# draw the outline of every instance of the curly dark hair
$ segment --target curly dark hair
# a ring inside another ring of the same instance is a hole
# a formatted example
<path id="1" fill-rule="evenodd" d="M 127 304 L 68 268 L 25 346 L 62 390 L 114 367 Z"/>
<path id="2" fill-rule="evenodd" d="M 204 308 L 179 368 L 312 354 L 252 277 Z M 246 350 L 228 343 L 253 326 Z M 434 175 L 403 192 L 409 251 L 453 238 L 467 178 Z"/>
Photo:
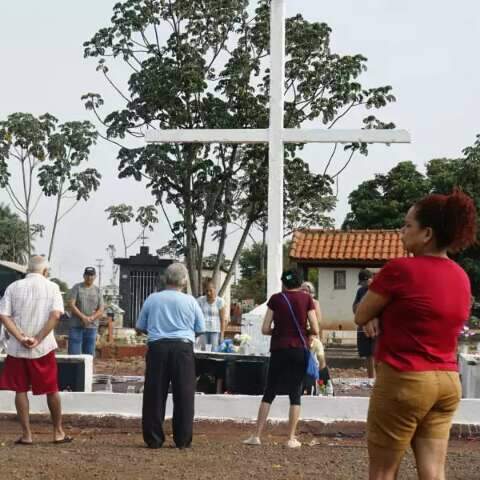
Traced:
<path id="1" fill-rule="evenodd" d="M 472 198 L 460 190 L 456 189 L 449 195 L 433 194 L 425 197 L 415 204 L 415 218 L 423 228 L 431 227 L 435 236 L 437 247 L 441 249 L 446 248 L 452 253 L 456 253 L 470 246 L 476 242 L 477 224 L 477 216 L 475 203 Z"/>

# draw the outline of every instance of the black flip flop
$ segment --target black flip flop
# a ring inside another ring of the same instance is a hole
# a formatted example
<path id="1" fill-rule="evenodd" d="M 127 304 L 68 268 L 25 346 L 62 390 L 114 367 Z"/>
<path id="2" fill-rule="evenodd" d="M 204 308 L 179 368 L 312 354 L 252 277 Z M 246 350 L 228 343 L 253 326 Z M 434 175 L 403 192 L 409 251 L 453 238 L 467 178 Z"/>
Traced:
<path id="1" fill-rule="evenodd" d="M 56 440 L 52 442 L 55 444 L 64 444 L 71 443 L 73 440 L 73 438 L 69 436 L 65 436 L 63 439 L 59 440 Z"/>
<path id="2" fill-rule="evenodd" d="M 15 445 L 24 445 L 28 446 L 33 445 L 33 442 L 28 442 L 24 441 L 21 437 L 14 442 Z"/>

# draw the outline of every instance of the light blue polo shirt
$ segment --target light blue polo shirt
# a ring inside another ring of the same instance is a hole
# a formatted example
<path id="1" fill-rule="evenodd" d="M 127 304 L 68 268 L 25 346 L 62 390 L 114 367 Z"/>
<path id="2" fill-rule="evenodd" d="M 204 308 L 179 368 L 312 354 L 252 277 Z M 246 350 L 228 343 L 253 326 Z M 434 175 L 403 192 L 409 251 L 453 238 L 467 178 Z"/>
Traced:
<path id="1" fill-rule="evenodd" d="M 160 292 L 151 294 L 146 300 L 141 310 L 137 321 L 136 328 L 147 332 L 149 343 L 160 339 L 169 338 L 173 339 L 178 338 L 189 339 L 193 344 L 195 340 L 195 333 L 200 333 L 205 331 L 205 321 L 203 313 L 194 297 L 172 289 L 168 289 Z"/>

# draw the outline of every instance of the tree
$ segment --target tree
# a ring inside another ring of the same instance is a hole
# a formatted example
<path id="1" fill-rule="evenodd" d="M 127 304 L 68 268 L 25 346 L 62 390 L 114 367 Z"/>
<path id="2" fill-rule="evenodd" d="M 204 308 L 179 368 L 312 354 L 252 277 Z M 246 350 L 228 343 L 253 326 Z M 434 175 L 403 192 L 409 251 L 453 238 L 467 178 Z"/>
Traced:
<path id="1" fill-rule="evenodd" d="M 263 303 L 266 299 L 267 289 L 266 264 L 266 246 L 259 242 L 255 242 L 249 247 L 243 249 L 239 260 L 239 264 L 241 277 L 235 289 L 234 295 L 240 299 L 253 298 L 256 304 Z M 291 245 L 291 241 L 286 241 L 283 246 L 283 270 L 288 269 L 293 267 L 289 255 Z"/>
<path id="2" fill-rule="evenodd" d="M 111 220 L 113 226 L 120 226 L 124 248 L 124 256 L 127 257 L 128 249 L 137 242 L 143 238 L 145 238 L 145 232 L 148 228 L 149 232 L 154 230 L 153 224 L 158 223 L 157 210 L 153 205 L 138 208 L 136 218 L 133 211 L 133 207 L 125 204 L 121 204 L 117 205 L 112 205 L 105 210 L 108 214 L 108 220 Z M 125 227 L 126 224 L 131 222 L 134 219 L 141 227 L 141 231 L 132 242 L 128 243 L 126 238 Z"/>
<path id="3" fill-rule="evenodd" d="M 400 162 L 385 175 L 376 174 L 373 179 L 361 183 L 349 196 L 349 203 L 351 210 L 347 215 L 342 227 L 344 229 L 396 229 L 402 227 L 404 217 L 411 205 L 429 192 L 429 180 L 417 170 L 415 165 L 411 161 Z"/>
<path id="4" fill-rule="evenodd" d="M 15 113 L 0 123 L 0 187 L 5 189 L 13 205 L 25 218 L 27 229 L 27 253 L 31 256 L 32 248 L 32 236 L 43 230 L 43 226 L 32 224 L 32 217 L 42 196 L 56 197 L 56 205 L 54 211 L 50 236 L 48 256 L 49 261 L 52 255 L 55 236 L 59 222 L 65 217 L 80 200 L 87 201 L 93 191 L 97 190 L 101 176 L 94 168 L 78 170 L 80 164 L 87 161 L 90 154 L 90 148 L 96 142 L 97 134 L 91 122 L 68 122 L 58 125 L 58 120 L 48 113 L 37 118 L 28 113 Z M 16 191 L 12 182 L 13 166 L 14 162 L 18 164 L 22 181 L 21 192 Z M 71 197 L 76 201 L 65 210 L 61 210 L 64 200 Z"/>
<path id="5" fill-rule="evenodd" d="M 28 239 L 26 223 L 21 220 L 18 215 L 12 212 L 8 206 L 0 204 L 0 258 L 7 261 L 15 262 L 21 264 L 26 264 L 28 259 Z"/>
<path id="6" fill-rule="evenodd" d="M 95 144 L 97 137 L 97 133 L 93 125 L 87 121 L 81 122 L 76 121 L 60 124 L 57 131 L 51 134 L 48 140 L 47 149 L 49 157 L 49 162 L 42 165 L 39 169 L 38 180 L 43 193 L 47 196 L 52 196 L 56 198 L 56 202 L 49 245 L 48 256 L 49 261 L 52 255 L 55 236 L 58 224 L 81 200 L 86 201 L 90 198 L 91 193 L 97 190 L 100 184 L 101 175 L 96 169 L 90 168 L 80 171 L 76 170 L 82 163 L 88 161 L 91 146 Z M 61 212 L 61 207 L 65 199 L 73 197 L 75 201 L 65 211 Z"/>
<path id="7" fill-rule="evenodd" d="M 239 224 L 243 230 L 220 294 L 231 278 L 250 230 L 259 222 L 265 224 L 267 196 L 267 147 L 259 145 L 151 145 L 139 148 L 129 148 L 121 143 L 126 136 L 142 137 L 148 128 L 266 128 L 268 124 L 269 72 L 269 0 L 260 0 L 252 18 L 248 14 L 248 0 L 232 0 L 224 2 L 197 0 L 126 0 L 115 5 L 111 25 L 100 30 L 85 45 L 85 56 L 98 59 L 98 69 L 126 104 L 123 109 L 102 115 L 103 98 L 97 92 L 84 95 L 85 104 L 105 127 L 105 137 L 119 145 L 119 176 L 145 180 L 166 218 L 171 230 L 176 249 L 184 253 L 194 295 L 199 292 L 206 240 L 210 234 L 218 245 L 213 277 L 218 275 L 231 224 Z M 330 46 L 330 28 L 325 23 L 311 23 L 297 15 L 287 20 L 286 104 L 285 123 L 286 127 L 299 127 L 305 122 L 319 119 L 329 129 L 356 108 L 378 109 L 395 100 L 389 87 L 364 88 L 357 79 L 366 68 L 366 59 L 361 55 L 340 55 L 332 53 Z M 298 224 L 329 222 L 327 215 L 334 204 L 332 183 L 357 152 L 367 154 L 366 144 L 346 145 L 347 162 L 338 172 L 328 175 L 337 146 L 333 150 L 321 177 L 310 173 L 307 165 L 295 154 L 301 146 L 289 144 L 285 150 L 286 163 L 285 202 L 287 230 Z M 120 59 L 133 70 L 126 89 L 115 83 L 109 72 L 114 59 Z M 385 124 L 369 114 L 364 121 L 365 128 L 390 128 L 394 124 Z M 182 220 L 172 223 L 166 213 L 165 204 L 173 204 Z M 159 41 L 166 34 L 167 42 Z"/>
<path id="8" fill-rule="evenodd" d="M 57 284 L 60 290 L 62 296 L 63 302 L 66 307 L 67 304 L 67 299 L 68 293 L 70 289 L 67 283 L 64 281 L 60 279 L 55 277 L 50 279 L 52 282 Z"/>
<path id="9" fill-rule="evenodd" d="M 29 257 L 32 252 L 31 218 L 42 195 L 34 198 L 34 188 L 37 170 L 40 163 L 45 161 L 47 155 L 47 143 L 49 135 L 53 131 L 56 119 L 48 113 L 37 118 L 28 113 L 15 113 L 8 116 L 7 121 L 0 121 L 0 188 L 5 189 L 13 205 L 25 218 L 27 229 L 27 252 Z M 12 172 L 12 166 L 15 162 L 19 166 L 22 183 L 20 192 L 15 190 L 11 182 Z"/>
<path id="10" fill-rule="evenodd" d="M 349 196 L 350 209 L 342 228 L 368 229 L 399 228 L 403 225 L 405 215 L 411 205 L 429 193 L 449 194 L 456 188 L 460 188 L 472 197 L 476 204 L 478 216 L 480 213 L 480 136 L 473 145 L 463 150 L 464 157 L 453 159 L 442 158 L 430 160 L 426 165 L 426 176 L 422 175 L 411 162 L 402 162 L 385 175 L 375 175 L 374 179 L 363 182 Z M 480 248 L 477 244 L 468 249 L 451 257 L 465 269 L 469 276 L 472 284 L 472 289 L 476 297 L 480 297 Z"/>

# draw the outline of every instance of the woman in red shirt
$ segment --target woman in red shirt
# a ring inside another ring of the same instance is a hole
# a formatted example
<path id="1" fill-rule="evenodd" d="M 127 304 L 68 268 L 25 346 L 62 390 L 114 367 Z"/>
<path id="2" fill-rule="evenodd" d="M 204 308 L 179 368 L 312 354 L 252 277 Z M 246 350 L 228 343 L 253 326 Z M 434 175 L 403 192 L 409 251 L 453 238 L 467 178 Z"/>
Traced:
<path id="1" fill-rule="evenodd" d="M 370 480 L 395 480 L 405 450 L 411 445 L 415 454 L 419 479 L 443 479 L 449 433 L 453 416 L 460 402 L 461 391 L 456 358 L 457 338 L 469 315 L 471 300 L 470 282 L 462 268 L 448 257 L 447 252 L 457 252 L 473 244 L 476 238 L 476 210 L 472 199 L 463 193 L 456 191 L 450 195 L 431 195 L 419 201 L 408 212 L 401 232 L 402 242 L 413 257 L 395 259 L 386 264 L 375 278 L 356 312 L 355 321 L 365 329 L 367 336 L 378 336 L 375 358 L 377 365 L 377 378 L 370 401 L 367 424 L 367 432 L 370 463 Z"/>
<path id="2" fill-rule="evenodd" d="M 290 398 L 289 421 L 289 436 L 286 447 L 295 448 L 300 447 L 301 443 L 295 438 L 296 428 L 300 414 L 300 402 L 304 377 L 306 369 L 306 360 L 304 342 L 308 342 L 307 338 L 307 318 L 312 334 L 318 335 L 318 323 L 315 311 L 315 306 L 311 296 L 300 289 L 302 281 L 300 274 L 295 270 L 284 271 L 281 278 L 283 287 L 283 292 L 272 295 L 267 304 L 268 308 L 262 326 L 262 334 L 271 336 L 270 358 L 266 389 L 259 409 L 255 433 L 242 443 L 250 445 L 261 445 L 260 438 L 267 420 L 271 404 L 277 394 L 284 391 L 288 392 Z M 303 340 L 292 316 L 291 307 L 294 312 Z"/>

